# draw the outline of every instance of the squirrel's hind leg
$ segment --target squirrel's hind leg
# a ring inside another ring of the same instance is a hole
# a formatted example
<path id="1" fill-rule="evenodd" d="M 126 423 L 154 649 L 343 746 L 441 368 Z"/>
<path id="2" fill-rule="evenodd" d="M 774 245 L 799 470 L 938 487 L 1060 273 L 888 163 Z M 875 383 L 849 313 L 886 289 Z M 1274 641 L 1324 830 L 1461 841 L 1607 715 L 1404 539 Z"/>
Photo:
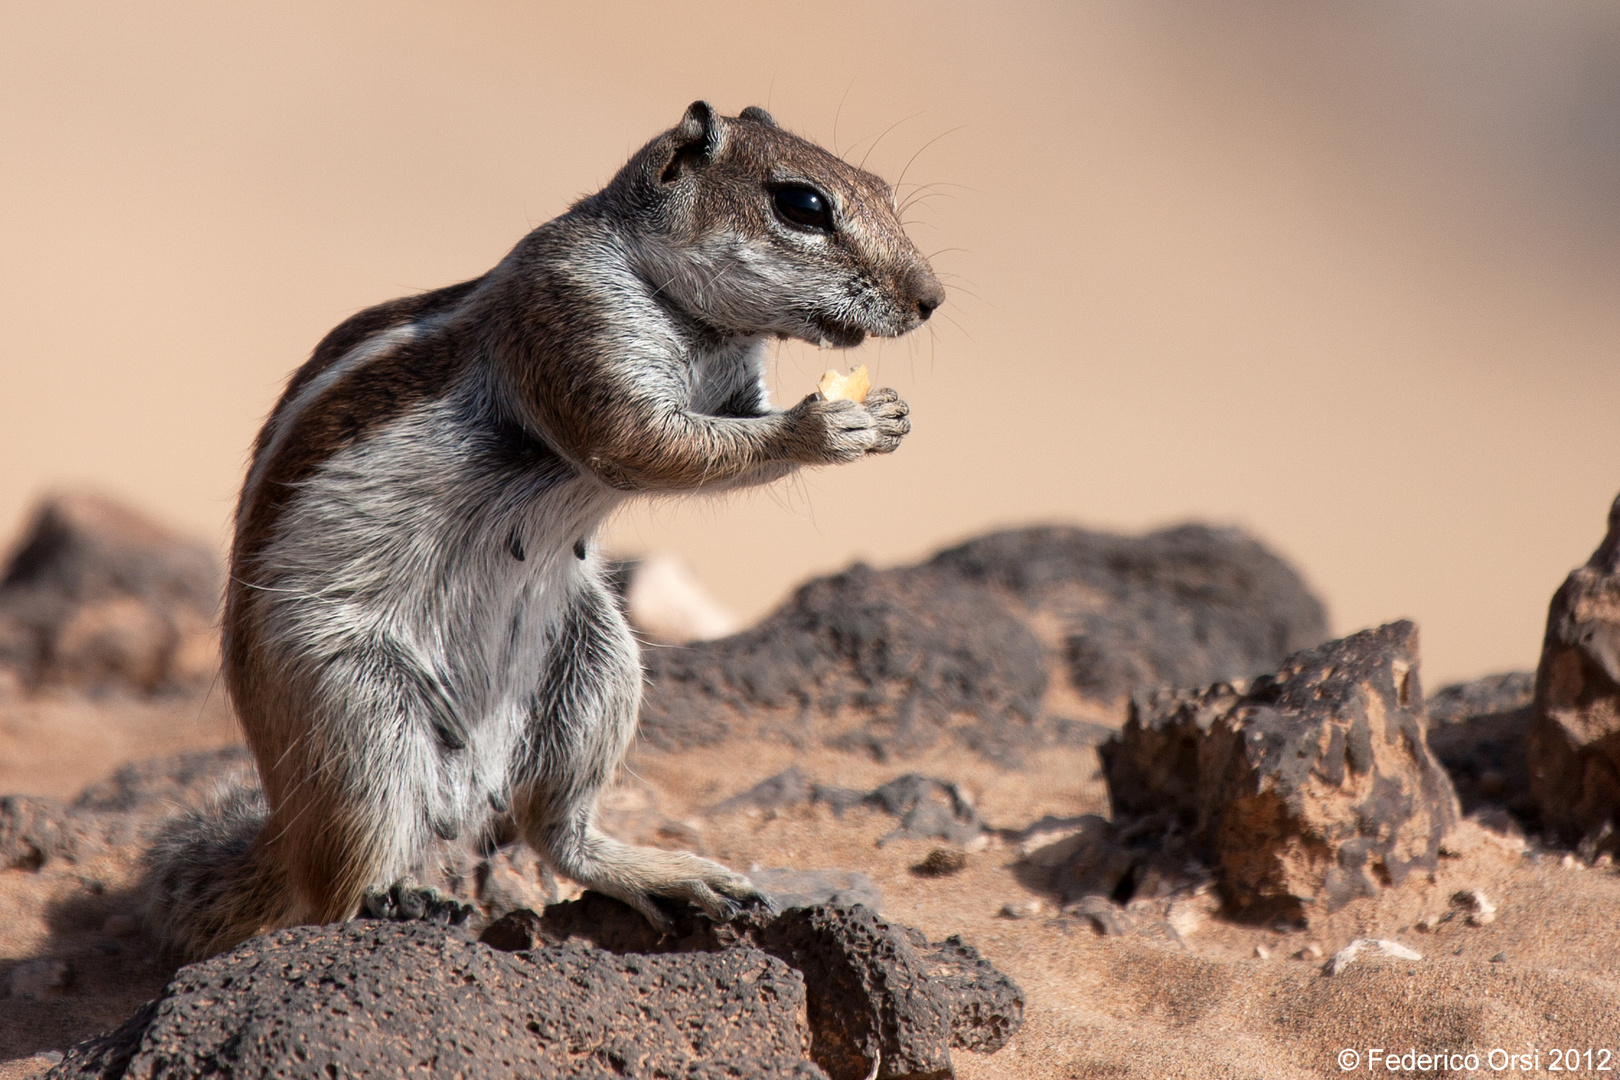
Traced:
<path id="1" fill-rule="evenodd" d="M 716 921 L 727 921 L 739 913 L 741 902 L 765 902 L 765 898 L 746 877 L 694 854 L 634 846 L 605 835 L 596 824 L 597 797 L 619 767 L 636 727 L 642 675 L 637 648 L 623 617 L 605 591 L 589 581 L 566 611 L 538 691 L 527 753 L 518 770 L 512 807 L 527 842 L 559 871 L 583 885 L 629 904 L 662 930 L 671 924 L 653 898 L 691 902 Z"/>

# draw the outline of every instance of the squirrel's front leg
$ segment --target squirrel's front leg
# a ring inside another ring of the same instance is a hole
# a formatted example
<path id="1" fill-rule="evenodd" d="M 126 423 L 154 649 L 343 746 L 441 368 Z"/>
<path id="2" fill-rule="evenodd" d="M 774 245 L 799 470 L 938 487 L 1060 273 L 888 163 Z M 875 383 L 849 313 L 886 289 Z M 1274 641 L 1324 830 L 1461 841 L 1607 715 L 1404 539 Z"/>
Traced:
<path id="1" fill-rule="evenodd" d="M 864 404 L 845 400 L 828 401 L 812 395 L 790 409 L 754 417 L 716 417 L 680 409 L 651 409 L 631 423 L 618 423 L 595 439 L 579 439 L 588 448 L 579 455 L 582 463 L 609 484 L 624 490 L 691 490 L 747 483 L 786 474 L 797 466 L 845 463 L 871 453 L 891 453 L 910 430 L 909 407 L 890 388 L 873 391 Z"/>
<path id="2" fill-rule="evenodd" d="M 791 409 L 758 414 L 756 419 L 777 427 L 782 456 L 755 467 L 731 480 L 704 485 L 714 490 L 765 484 L 783 478 L 802 466 L 847 463 L 869 454 L 892 453 L 910 430 L 909 407 L 891 388 L 873 391 L 864 404 L 843 400 L 829 401 L 813 394 Z"/>

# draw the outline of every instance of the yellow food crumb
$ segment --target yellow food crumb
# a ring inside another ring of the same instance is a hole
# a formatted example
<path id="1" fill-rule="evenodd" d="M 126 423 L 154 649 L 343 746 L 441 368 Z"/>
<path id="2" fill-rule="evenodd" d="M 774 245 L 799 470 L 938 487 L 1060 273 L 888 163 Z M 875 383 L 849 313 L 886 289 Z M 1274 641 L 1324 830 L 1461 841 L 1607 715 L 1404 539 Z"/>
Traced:
<path id="1" fill-rule="evenodd" d="M 823 398 L 827 400 L 847 399 L 863 404 L 871 387 L 867 366 L 862 365 L 846 376 L 841 375 L 835 370 L 827 370 L 818 383 L 818 390 Z"/>

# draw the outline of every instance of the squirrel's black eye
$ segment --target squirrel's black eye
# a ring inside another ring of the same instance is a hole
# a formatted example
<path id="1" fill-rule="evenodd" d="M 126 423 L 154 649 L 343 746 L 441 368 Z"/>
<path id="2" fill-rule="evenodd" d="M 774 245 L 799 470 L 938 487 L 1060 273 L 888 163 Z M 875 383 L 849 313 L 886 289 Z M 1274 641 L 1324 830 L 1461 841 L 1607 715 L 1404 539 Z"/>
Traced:
<path id="1" fill-rule="evenodd" d="M 772 198 L 776 211 L 784 220 L 799 227 L 819 230 L 830 233 L 834 231 L 831 209 L 829 202 L 823 195 L 811 188 L 802 186 L 788 186 L 777 190 Z"/>

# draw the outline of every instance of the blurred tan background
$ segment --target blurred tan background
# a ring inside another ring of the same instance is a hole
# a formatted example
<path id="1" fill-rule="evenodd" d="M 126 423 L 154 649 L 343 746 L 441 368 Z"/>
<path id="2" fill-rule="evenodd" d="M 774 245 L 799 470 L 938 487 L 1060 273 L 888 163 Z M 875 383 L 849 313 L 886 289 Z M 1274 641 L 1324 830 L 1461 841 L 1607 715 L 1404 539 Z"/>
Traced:
<path id="1" fill-rule="evenodd" d="M 604 182 L 626 156 L 702 95 L 730 114 L 751 103 L 890 178 L 933 185 L 907 216 L 954 293 L 927 333 L 842 356 L 787 346 L 779 354 L 778 393 L 791 402 L 832 362 L 866 362 L 913 402 L 916 430 L 899 453 L 746 497 L 643 506 L 613 524 L 619 548 L 678 550 L 725 603 L 753 617 L 805 577 L 860 558 L 891 564 L 992 526 L 1057 518 L 1128 531 L 1194 518 L 1243 524 L 1295 561 L 1328 601 L 1338 630 L 1409 614 L 1423 623 L 1429 682 L 1534 663 L 1549 593 L 1596 545 L 1620 472 L 1620 7 L 1556 0 L 1377 3 L 737 3 L 609 5 L 526 3 L 54 3 L 0 8 L 0 527 L 11 531 L 34 496 L 51 485 L 89 484 L 221 543 L 248 445 L 287 376 L 325 331 L 361 306 L 483 273 L 521 234 Z"/>

